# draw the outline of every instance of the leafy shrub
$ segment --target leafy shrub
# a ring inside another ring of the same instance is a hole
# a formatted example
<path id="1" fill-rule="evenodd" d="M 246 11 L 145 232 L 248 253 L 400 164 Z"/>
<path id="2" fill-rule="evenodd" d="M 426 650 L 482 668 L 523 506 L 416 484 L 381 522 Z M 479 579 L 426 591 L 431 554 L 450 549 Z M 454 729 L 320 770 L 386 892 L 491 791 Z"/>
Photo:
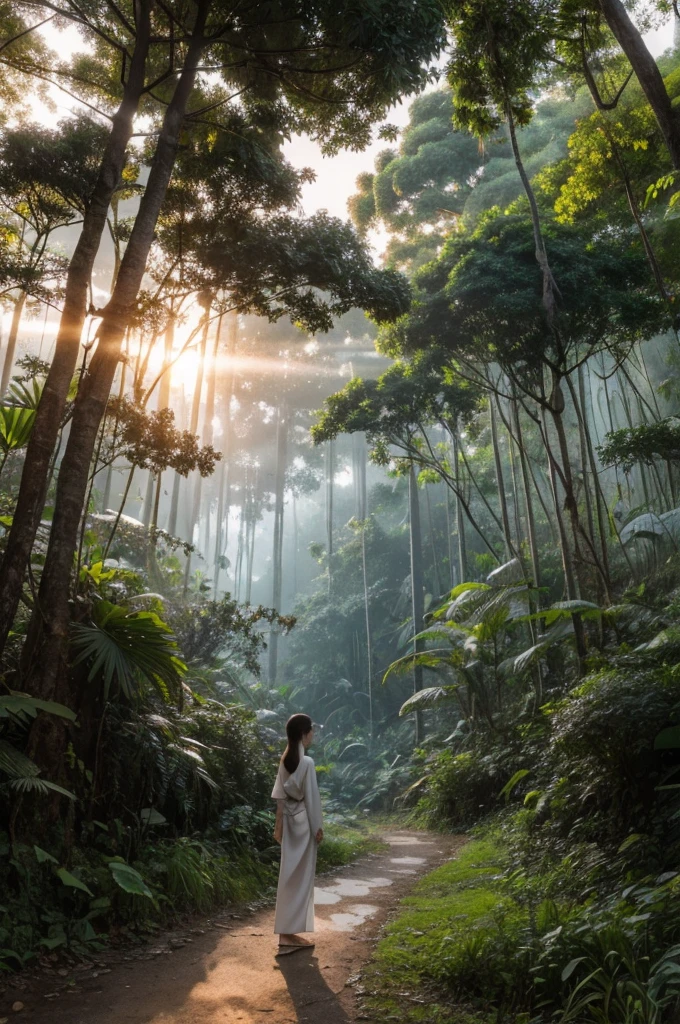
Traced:
<path id="1" fill-rule="evenodd" d="M 508 1014 L 532 1014 L 534 1020 L 553 1019 L 601 1024 L 657 1024 L 672 1017 L 680 1004 L 680 874 L 665 875 L 648 884 L 634 885 L 614 895 L 595 898 L 580 906 L 546 899 L 538 877 L 526 878 L 513 871 L 496 837 L 469 842 L 458 857 L 419 881 L 413 896 L 404 900 L 404 912 L 389 928 L 379 947 L 369 981 L 376 994 L 368 1001 L 373 1011 L 391 1006 L 395 995 L 405 988 L 428 991 L 430 1001 L 494 1010 L 498 1020 Z"/>
<path id="2" fill-rule="evenodd" d="M 489 812 L 497 807 L 501 790 L 518 767 L 512 750 L 495 748 L 486 754 L 474 749 L 456 753 L 446 749 L 433 758 L 427 778 L 425 794 L 418 804 L 416 815 L 431 827 L 441 829 L 467 828 Z"/>
<path id="3" fill-rule="evenodd" d="M 661 788 L 678 763 L 678 749 L 655 749 L 655 740 L 663 730 L 680 722 L 680 677 L 675 669 L 660 667 L 652 672 L 613 667 L 589 677 L 563 700 L 544 709 L 551 726 L 551 739 L 534 779 L 537 786 L 545 783 L 534 839 L 540 839 L 538 832 L 562 854 L 580 841 L 595 842 L 612 854 L 632 832 L 656 835 L 657 845 L 666 844 L 669 862 L 675 856 L 679 830 L 671 817 L 677 803 L 675 788 Z M 641 850 L 634 850 L 638 864 Z"/>

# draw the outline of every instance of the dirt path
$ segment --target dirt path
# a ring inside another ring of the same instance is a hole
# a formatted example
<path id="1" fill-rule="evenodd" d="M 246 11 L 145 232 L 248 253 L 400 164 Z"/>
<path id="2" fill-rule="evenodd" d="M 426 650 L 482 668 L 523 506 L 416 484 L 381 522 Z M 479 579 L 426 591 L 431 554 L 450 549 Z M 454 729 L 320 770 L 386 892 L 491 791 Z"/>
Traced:
<path id="1" fill-rule="evenodd" d="M 296 1024 L 347 1024 L 356 1019 L 352 978 L 369 959 L 374 942 L 389 913 L 418 877 L 456 854 L 461 838 L 403 831 L 383 835 L 390 848 L 384 853 L 365 856 L 349 866 L 317 879 L 316 904 L 316 948 L 276 960 L 272 907 L 238 921 L 227 915 L 210 919 L 183 937 L 172 937 L 148 951 L 149 959 L 108 964 L 104 970 L 82 970 L 60 994 L 28 991 L 0 1004 L 0 1016 L 30 1024 Z M 11 999 L 23 1000 L 23 1010 L 11 1012 Z"/>

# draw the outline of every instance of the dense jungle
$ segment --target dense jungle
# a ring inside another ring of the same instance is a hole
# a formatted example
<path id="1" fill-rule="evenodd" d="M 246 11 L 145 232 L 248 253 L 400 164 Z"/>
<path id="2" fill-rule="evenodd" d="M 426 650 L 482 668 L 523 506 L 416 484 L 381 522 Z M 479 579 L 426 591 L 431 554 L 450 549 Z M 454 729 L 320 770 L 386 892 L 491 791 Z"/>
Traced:
<path id="1" fill-rule="evenodd" d="M 279 867 L 271 792 L 290 714 L 304 710 L 317 723 L 313 751 L 328 829 L 318 854 L 322 871 L 379 849 L 384 826 L 467 837 L 458 855 L 418 881 L 366 965 L 360 1019 L 377 1021 L 662 1024 L 680 1013 L 680 14 L 673 0 L 236 0 L 0 0 L 0 988 L 27 973 L 140 946 L 192 915 L 271 899 Z"/>

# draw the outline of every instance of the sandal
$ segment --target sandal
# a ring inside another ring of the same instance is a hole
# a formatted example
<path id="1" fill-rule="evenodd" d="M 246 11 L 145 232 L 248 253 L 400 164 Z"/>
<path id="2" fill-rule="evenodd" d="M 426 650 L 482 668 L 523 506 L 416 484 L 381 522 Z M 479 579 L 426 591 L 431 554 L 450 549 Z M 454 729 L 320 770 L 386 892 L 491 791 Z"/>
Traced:
<path id="1" fill-rule="evenodd" d="M 285 944 L 279 945 L 277 953 L 274 955 L 278 956 L 287 955 L 305 949 L 313 949 L 316 943 L 291 944 Z"/>

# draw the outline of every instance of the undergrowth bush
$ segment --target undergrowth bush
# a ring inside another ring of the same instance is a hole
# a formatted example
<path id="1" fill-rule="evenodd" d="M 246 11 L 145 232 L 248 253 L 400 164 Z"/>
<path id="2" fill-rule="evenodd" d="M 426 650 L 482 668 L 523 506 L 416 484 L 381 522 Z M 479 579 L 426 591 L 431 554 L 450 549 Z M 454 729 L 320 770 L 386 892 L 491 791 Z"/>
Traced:
<path id="1" fill-rule="evenodd" d="M 509 1015 L 608 1024 L 653 1024 L 672 1019 L 680 1004 L 680 875 L 671 874 L 601 897 L 594 894 L 584 903 L 554 900 L 544 892 L 537 876 L 527 877 L 513 868 L 497 834 L 470 842 L 455 861 L 449 862 L 420 881 L 413 895 L 404 901 L 404 912 L 386 931 L 367 979 L 373 994 L 367 999 L 370 1010 L 401 1022 L 449 1020 L 452 1006 L 501 1019 Z M 409 1007 L 398 998 L 404 991 L 428 993 L 432 1016 L 423 1018 L 417 1005 Z"/>

